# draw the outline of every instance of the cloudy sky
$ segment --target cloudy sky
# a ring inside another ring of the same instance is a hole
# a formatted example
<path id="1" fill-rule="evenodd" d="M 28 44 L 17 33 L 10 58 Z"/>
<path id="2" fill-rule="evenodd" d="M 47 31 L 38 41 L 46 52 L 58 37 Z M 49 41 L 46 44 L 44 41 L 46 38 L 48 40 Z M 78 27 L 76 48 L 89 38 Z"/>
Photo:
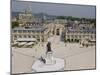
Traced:
<path id="1" fill-rule="evenodd" d="M 71 16 L 78 17 L 91 18 L 95 18 L 95 12 L 96 14 L 95 10 L 95 6 L 91 6 L 87 5 L 88 6 L 79 5 L 75 5 L 65 4 L 61 4 L 47 3 L 43 3 L 33 2 L 29 2 L 25 1 L 27 2 L 21 1 L 17 1 L 13 0 L 12 3 L 12 11 L 23 12 L 24 10 L 29 8 L 30 6 L 31 8 L 33 13 L 46 13 L 50 15 L 57 15 L 62 16 L 60 15 L 65 16 Z"/>

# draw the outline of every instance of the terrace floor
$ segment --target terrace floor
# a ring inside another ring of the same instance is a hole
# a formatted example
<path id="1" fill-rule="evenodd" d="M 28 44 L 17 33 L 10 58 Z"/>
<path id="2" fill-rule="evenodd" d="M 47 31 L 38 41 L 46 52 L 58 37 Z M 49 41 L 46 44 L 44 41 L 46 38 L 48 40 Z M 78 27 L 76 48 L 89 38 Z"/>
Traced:
<path id="1" fill-rule="evenodd" d="M 52 37 L 51 37 L 48 39 L 51 43 L 51 48 L 53 52 L 53 56 L 55 57 L 62 58 L 65 60 L 65 65 L 64 70 L 72 70 L 87 69 L 95 69 L 95 46 L 91 46 L 86 48 L 86 47 L 81 48 L 79 44 L 77 43 L 66 43 L 66 45 L 65 47 L 65 43 L 61 42 L 60 40 L 60 36 L 54 36 Z M 37 59 L 41 57 L 40 56 L 45 54 L 46 50 L 46 46 L 47 42 L 44 42 L 46 43 L 38 44 L 32 48 L 18 48 L 12 47 L 12 73 L 31 73 L 32 71 L 32 66 Z"/>

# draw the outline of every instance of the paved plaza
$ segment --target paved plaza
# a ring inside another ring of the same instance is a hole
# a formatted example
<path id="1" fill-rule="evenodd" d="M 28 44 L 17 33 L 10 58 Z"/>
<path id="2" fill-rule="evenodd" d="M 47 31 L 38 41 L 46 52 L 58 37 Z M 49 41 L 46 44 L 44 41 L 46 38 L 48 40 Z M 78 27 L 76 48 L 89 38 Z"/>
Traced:
<path id="1" fill-rule="evenodd" d="M 51 43 L 51 48 L 53 52 L 53 56 L 55 57 L 64 59 L 65 63 L 64 71 L 65 70 L 72 70 L 87 69 L 94 69 L 95 67 L 95 46 L 83 47 L 81 47 L 79 43 L 67 43 L 65 44 L 64 42 L 60 41 L 60 36 L 55 36 L 48 38 L 48 41 L 52 42 Z M 31 73 L 32 71 L 32 66 L 36 59 L 37 60 L 39 57 L 40 59 L 40 56 L 45 54 L 46 50 L 46 46 L 47 42 L 43 42 L 45 43 L 39 43 L 32 48 L 22 48 L 12 47 L 12 73 Z"/>

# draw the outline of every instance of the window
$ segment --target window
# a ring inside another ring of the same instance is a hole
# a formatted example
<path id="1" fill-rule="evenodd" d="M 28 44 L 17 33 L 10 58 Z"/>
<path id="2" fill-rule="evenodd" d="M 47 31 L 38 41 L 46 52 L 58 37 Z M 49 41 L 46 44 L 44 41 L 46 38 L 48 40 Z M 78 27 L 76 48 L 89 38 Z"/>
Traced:
<path id="1" fill-rule="evenodd" d="M 16 30 L 12 31 L 15 33 L 18 31 Z"/>
<path id="2" fill-rule="evenodd" d="M 26 38 L 26 35 L 24 35 L 24 38 Z"/>
<path id="3" fill-rule="evenodd" d="M 28 37 L 29 38 L 31 38 L 30 34 Z"/>
<path id="4" fill-rule="evenodd" d="M 72 38 L 74 38 L 74 35 L 71 35 Z"/>
<path id="5" fill-rule="evenodd" d="M 15 38 L 17 38 L 16 34 L 14 37 Z"/>
<path id="6" fill-rule="evenodd" d="M 28 30 L 29 33 L 32 31 Z"/>
<path id="7" fill-rule="evenodd" d="M 66 36 L 69 38 L 69 35 Z"/>
<path id="8" fill-rule="evenodd" d="M 32 33 L 34 33 L 34 30 L 32 30 Z"/>
<path id="9" fill-rule="evenodd" d="M 91 34 L 91 39 L 93 39 L 93 36 Z"/>
<path id="10" fill-rule="evenodd" d="M 75 35 L 75 38 L 77 38 L 77 35 Z"/>
<path id="11" fill-rule="evenodd" d="M 23 30 L 23 32 L 24 34 L 25 30 Z"/>
<path id="12" fill-rule="evenodd" d="M 35 38 L 35 36 L 31 36 L 34 38 Z"/>
<path id="13" fill-rule="evenodd" d="M 21 34 L 20 36 L 19 34 L 19 38 L 22 38 Z"/>
<path id="14" fill-rule="evenodd" d="M 83 38 L 85 38 L 85 35 L 83 35 Z"/>
<path id="15" fill-rule="evenodd" d="M 81 38 L 81 35 L 79 35 L 79 38 Z"/>
<path id="16" fill-rule="evenodd" d="M 19 33 L 23 32 L 21 31 L 23 30 L 18 30 Z"/>

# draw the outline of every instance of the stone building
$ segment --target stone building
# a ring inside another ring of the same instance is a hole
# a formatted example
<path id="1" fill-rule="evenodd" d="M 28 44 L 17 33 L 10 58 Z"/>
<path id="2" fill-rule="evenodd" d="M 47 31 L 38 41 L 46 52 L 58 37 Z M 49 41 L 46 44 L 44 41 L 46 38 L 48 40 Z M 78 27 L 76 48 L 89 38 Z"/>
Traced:
<path id="1" fill-rule="evenodd" d="M 51 37 L 53 35 L 61 35 L 62 33 L 65 29 L 65 24 L 68 22 L 66 20 L 60 19 L 54 19 L 56 20 L 49 22 L 51 23 L 46 24 L 45 26 L 49 29 Z"/>
<path id="2" fill-rule="evenodd" d="M 20 27 L 12 29 L 12 42 L 13 42 L 20 38 L 28 38 L 26 39 L 32 38 L 36 38 L 38 42 L 45 42 L 49 36 L 49 33 L 47 28 L 40 27 L 28 28 L 20 28 L 22 27 L 18 28 Z"/>
<path id="3" fill-rule="evenodd" d="M 72 41 L 72 42 L 76 41 L 80 42 L 81 41 L 85 38 L 91 40 L 95 40 L 96 38 L 95 39 L 96 35 L 96 31 L 94 25 L 89 23 L 83 22 L 85 23 L 81 23 L 78 21 L 71 21 L 69 22 L 65 19 L 56 19 L 50 20 L 52 19 L 48 20 L 47 21 L 46 16 L 42 16 L 43 18 L 44 19 L 40 19 L 32 15 L 32 13 L 31 9 L 27 9 L 29 10 L 26 10 L 22 13 L 19 14 L 18 19 L 19 25 L 20 23 L 19 27 L 12 29 L 12 41 L 17 40 L 19 38 L 35 38 L 39 41 L 37 42 L 43 42 L 47 41 L 48 38 L 54 35 L 63 36 L 61 35 L 65 34 L 65 37 L 67 41 Z"/>
<path id="4" fill-rule="evenodd" d="M 76 27 L 71 26 L 73 27 L 67 27 L 66 30 L 66 40 L 69 41 L 73 41 L 71 42 L 76 41 L 80 42 L 85 39 L 91 40 L 95 40 L 96 38 L 96 29 L 93 27 L 89 27 L 92 25 L 90 24 L 77 24 Z"/>
<path id="5" fill-rule="evenodd" d="M 31 8 L 27 9 L 23 12 L 21 13 L 19 13 L 18 18 L 19 26 L 22 27 L 26 25 L 26 24 L 30 22 L 30 23 L 35 22 L 36 23 L 41 22 L 41 19 L 38 18 L 33 15 L 32 12 Z"/>

